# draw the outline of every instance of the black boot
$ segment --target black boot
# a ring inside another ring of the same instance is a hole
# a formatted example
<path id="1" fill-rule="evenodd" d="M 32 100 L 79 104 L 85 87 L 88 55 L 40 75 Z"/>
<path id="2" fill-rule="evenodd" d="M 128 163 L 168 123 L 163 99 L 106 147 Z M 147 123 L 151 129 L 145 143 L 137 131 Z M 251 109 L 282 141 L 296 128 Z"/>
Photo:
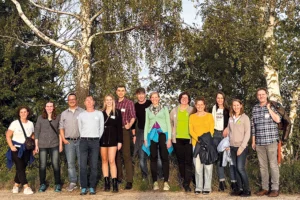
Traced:
<path id="1" fill-rule="evenodd" d="M 237 196 L 241 195 L 242 192 L 239 188 L 237 184 L 237 182 L 231 182 L 231 193 L 229 193 L 233 196 Z"/>
<path id="2" fill-rule="evenodd" d="M 225 188 L 226 188 L 225 181 L 220 181 L 219 183 L 219 187 L 218 191 L 224 192 Z"/>
<path id="3" fill-rule="evenodd" d="M 110 181 L 109 177 L 104 177 L 104 191 L 110 191 Z"/>
<path id="4" fill-rule="evenodd" d="M 113 192 L 118 192 L 118 183 L 117 178 L 113 178 L 112 181 L 113 188 Z"/>

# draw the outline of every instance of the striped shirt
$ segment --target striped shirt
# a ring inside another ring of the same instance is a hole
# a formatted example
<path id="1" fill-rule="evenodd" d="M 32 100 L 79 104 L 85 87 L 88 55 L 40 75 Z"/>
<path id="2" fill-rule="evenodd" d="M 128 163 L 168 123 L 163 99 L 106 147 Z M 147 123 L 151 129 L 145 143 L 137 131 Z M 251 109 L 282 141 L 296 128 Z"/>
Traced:
<path id="1" fill-rule="evenodd" d="M 127 123 L 130 123 L 130 121 L 132 118 L 136 118 L 136 116 L 134 104 L 133 102 L 125 98 L 120 102 L 116 101 L 116 108 L 120 110 L 121 110 L 122 118 L 122 124 L 123 128 Z"/>
<path id="2" fill-rule="evenodd" d="M 277 123 L 273 120 L 268 110 L 266 104 L 265 106 L 261 106 L 257 103 L 253 108 L 252 112 L 251 125 L 252 132 L 252 136 L 255 136 L 255 141 L 256 145 L 260 145 L 258 146 L 271 144 L 273 143 L 279 139 Z M 275 113 L 281 117 L 276 110 L 276 109 L 271 106 L 271 108 Z"/>

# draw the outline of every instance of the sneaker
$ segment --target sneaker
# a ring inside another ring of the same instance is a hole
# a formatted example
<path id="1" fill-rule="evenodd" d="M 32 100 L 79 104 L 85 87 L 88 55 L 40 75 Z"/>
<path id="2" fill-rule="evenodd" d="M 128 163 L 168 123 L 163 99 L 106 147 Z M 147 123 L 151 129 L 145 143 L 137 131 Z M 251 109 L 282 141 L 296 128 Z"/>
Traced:
<path id="1" fill-rule="evenodd" d="M 169 186 L 168 182 L 164 182 L 164 186 L 163 190 L 165 191 L 169 191 L 170 190 L 170 186 Z"/>
<path id="2" fill-rule="evenodd" d="M 207 195 L 210 194 L 210 191 L 203 191 L 202 193 L 203 195 Z"/>
<path id="3" fill-rule="evenodd" d="M 45 184 L 41 184 L 39 190 L 37 191 L 41 192 L 45 192 L 46 188 L 47 188 Z"/>
<path id="4" fill-rule="evenodd" d="M 70 183 L 68 187 L 67 186 L 67 191 L 71 192 L 72 191 L 77 188 L 77 187 L 76 183 Z"/>
<path id="5" fill-rule="evenodd" d="M 81 195 L 86 195 L 88 192 L 87 188 L 82 188 L 80 194 Z"/>
<path id="6" fill-rule="evenodd" d="M 159 190 L 159 186 L 157 181 L 155 181 L 153 185 L 153 190 Z"/>
<path id="7" fill-rule="evenodd" d="M 62 185 L 59 184 L 55 185 L 55 190 L 53 191 L 57 192 L 61 192 L 61 186 Z"/>
<path id="8" fill-rule="evenodd" d="M 33 194 L 33 192 L 31 188 L 30 187 L 26 187 L 26 189 L 25 187 L 23 192 L 26 196 L 27 195 Z"/>
<path id="9" fill-rule="evenodd" d="M 91 195 L 95 195 L 96 193 L 94 189 L 95 188 L 89 188 L 89 194 Z"/>
<path id="10" fill-rule="evenodd" d="M 18 186 L 13 186 L 12 193 L 17 194 L 15 193 L 19 193 L 19 191 L 20 191 Z"/>

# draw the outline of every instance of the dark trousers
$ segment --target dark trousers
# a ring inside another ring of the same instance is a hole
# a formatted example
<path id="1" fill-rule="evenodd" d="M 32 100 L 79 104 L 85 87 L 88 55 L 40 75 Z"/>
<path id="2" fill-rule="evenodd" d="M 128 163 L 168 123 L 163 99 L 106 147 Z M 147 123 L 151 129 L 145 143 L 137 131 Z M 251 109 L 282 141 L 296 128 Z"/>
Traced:
<path id="1" fill-rule="evenodd" d="M 98 171 L 98 164 L 99 150 L 100 146 L 99 144 L 99 140 L 80 140 L 79 148 L 80 150 L 80 184 L 82 188 L 86 188 L 88 187 L 87 172 L 87 164 L 89 160 L 90 173 L 89 180 L 89 187 L 92 188 L 96 188 L 97 179 Z"/>
<path id="2" fill-rule="evenodd" d="M 117 172 L 117 179 L 119 180 L 123 180 L 122 157 L 123 156 L 124 163 L 126 172 L 126 181 L 132 183 L 133 181 L 133 169 L 131 153 L 130 147 L 131 141 L 131 137 L 130 130 L 127 130 L 123 128 L 123 141 L 122 148 L 118 151 L 117 152 L 116 158 Z"/>
<path id="3" fill-rule="evenodd" d="M 192 176 L 192 167 L 193 163 L 192 156 L 192 144 L 190 144 L 190 139 L 182 139 L 176 138 L 176 143 L 173 143 L 173 145 L 175 152 L 177 158 L 180 175 L 183 180 L 184 180 L 183 184 L 184 186 L 188 186 L 190 183 Z"/>
<path id="4" fill-rule="evenodd" d="M 238 187 L 240 188 L 240 190 L 246 191 L 250 191 L 248 177 L 245 169 L 246 159 L 248 152 L 248 147 L 245 148 L 241 155 L 237 156 L 238 147 L 233 147 L 231 146 L 230 148 L 231 158 L 233 162 L 234 166 L 234 170 L 236 175 Z"/>
<path id="5" fill-rule="evenodd" d="M 57 146 L 58 147 L 48 148 L 39 148 L 39 163 L 40 167 L 39 168 L 40 184 L 45 184 L 46 174 L 47 158 L 47 154 L 49 154 L 51 159 L 51 163 L 53 168 L 55 181 L 55 184 L 61 184 L 60 173 L 59 153 L 59 147 Z"/>
<path id="6" fill-rule="evenodd" d="M 159 135 L 159 139 L 158 143 L 155 142 L 151 140 L 150 151 L 150 161 L 151 161 L 150 165 L 153 182 L 157 181 L 157 167 L 158 153 L 158 149 L 161 157 L 164 177 L 164 181 L 167 182 L 169 178 L 169 161 L 168 152 L 166 144 L 166 135 L 162 133 L 160 134 Z"/>
<path id="7" fill-rule="evenodd" d="M 12 159 L 16 166 L 16 174 L 14 180 L 15 183 L 25 185 L 23 184 L 28 184 L 28 182 L 26 176 L 26 170 L 27 164 L 30 158 L 31 151 L 25 150 L 21 158 L 18 157 L 18 151 L 12 151 Z M 16 149 L 19 150 L 19 148 Z"/>

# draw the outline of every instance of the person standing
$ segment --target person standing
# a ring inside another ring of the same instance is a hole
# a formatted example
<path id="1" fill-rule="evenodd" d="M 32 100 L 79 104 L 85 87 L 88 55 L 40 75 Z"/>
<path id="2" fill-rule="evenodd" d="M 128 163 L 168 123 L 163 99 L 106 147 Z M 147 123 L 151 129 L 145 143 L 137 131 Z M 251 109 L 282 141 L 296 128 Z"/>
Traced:
<path id="1" fill-rule="evenodd" d="M 248 153 L 248 147 L 247 145 L 250 138 L 250 133 L 251 129 L 249 117 L 245 114 L 242 102 L 238 99 L 233 99 L 230 111 L 230 117 L 228 125 L 229 138 L 230 144 L 230 153 L 232 161 L 234 165 L 234 171 L 237 178 L 238 190 L 232 192 L 233 195 L 239 195 L 242 197 L 246 197 L 251 196 L 251 193 L 249 185 L 248 176 L 245 169 L 246 162 L 246 158 Z"/>
<path id="2" fill-rule="evenodd" d="M 255 194 L 258 196 L 268 195 L 270 197 L 277 197 L 279 194 L 279 169 L 277 161 L 277 142 L 279 138 L 278 132 L 278 128 L 277 123 L 281 122 L 281 117 L 278 113 L 274 107 L 272 107 L 268 101 L 268 93 L 266 88 L 257 88 L 256 95 L 259 103 L 254 106 L 252 112 L 251 126 L 252 128 L 252 148 L 257 151 L 257 154 L 259 162 L 260 172 L 262 180 L 262 189 Z M 268 165 L 270 165 L 271 177 L 271 191 L 269 194 L 269 174 Z"/>
<path id="3" fill-rule="evenodd" d="M 227 136 L 228 132 L 225 130 L 228 124 L 229 116 L 229 111 L 225 97 L 225 95 L 222 91 L 218 91 L 216 97 L 216 102 L 212 109 L 212 113 L 214 120 L 215 124 L 214 131 L 214 139 L 213 137 L 214 144 L 216 149 L 223 138 Z M 225 152 L 220 152 L 218 155 L 218 159 L 216 165 L 217 165 L 217 169 L 219 181 L 219 191 L 224 191 L 226 188 L 224 167 L 222 166 L 223 154 Z M 230 165 L 230 169 L 231 187 L 232 190 L 235 190 L 237 186 L 236 179 L 234 173 L 233 165 Z"/>
<path id="4" fill-rule="evenodd" d="M 6 139 L 9 149 L 6 155 L 8 163 L 7 164 L 10 170 L 14 162 L 16 166 L 16 172 L 14 180 L 14 185 L 11 193 L 19 193 L 21 184 L 24 189 L 23 193 L 27 195 L 33 194 L 33 190 L 29 187 L 26 175 L 26 169 L 27 165 L 33 161 L 33 150 L 27 150 L 24 143 L 26 139 L 24 134 L 28 137 L 34 138 L 34 127 L 32 122 L 28 120 L 30 112 L 29 108 L 26 106 L 20 106 L 17 111 L 18 120 L 13 121 L 10 125 L 6 133 Z M 24 128 L 25 133 L 23 131 Z M 22 127 L 21 125 L 22 122 Z"/>
<path id="5" fill-rule="evenodd" d="M 104 127 L 104 120 L 102 112 L 94 109 L 95 102 L 92 96 L 87 96 L 84 103 L 86 110 L 78 115 L 78 125 L 80 136 L 80 142 L 79 146 L 80 152 L 80 179 L 81 191 L 80 195 L 86 195 L 88 191 L 92 195 L 96 194 L 96 187 L 98 171 L 99 144 L 100 139 L 103 133 Z M 89 180 L 89 184 L 87 178 L 87 167 L 88 159 L 89 157 L 90 173 Z M 88 185 L 90 186 L 88 190 Z"/>
<path id="6" fill-rule="evenodd" d="M 113 186 L 113 192 L 118 192 L 117 174 L 117 170 L 115 161 L 116 157 L 116 152 L 121 149 L 123 140 L 122 123 L 122 117 L 120 109 L 116 109 L 115 102 L 113 95 L 106 95 L 104 98 L 103 110 L 104 120 L 104 132 L 102 137 L 100 141 L 100 152 L 102 160 L 102 169 L 104 180 L 104 191 L 110 191 L 110 182 L 109 177 L 108 162 L 110 167 L 110 173 L 112 178 Z"/>
<path id="7" fill-rule="evenodd" d="M 189 126 L 190 134 L 192 138 L 192 143 L 194 151 L 195 151 L 196 144 L 199 142 L 198 138 L 209 132 L 213 137 L 214 131 L 214 122 L 212 114 L 208 113 L 205 99 L 202 96 L 201 98 L 197 98 L 195 101 L 195 107 L 197 111 L 197 112 L 191 115 L 189 121 Z M 195 192 L 196 194 L 200 194 L 201 192 L 206 195 L 210 193 L 211 191 L 212 174 L 213 170 L 213 164 L 205 165 L 203 162 L 202 164 L 198 153 L 196 158 L 194 157 L 193 159 L 195 167 L 195 177 L 196 183 Z M 203 182 L 203 178 L 204 176 L 204 180 Z"/>
<path id="8" fill-rule="evenodd" d="M 77 176 L 75 162 L 76 164 L 76 158 L 77 156 L 78 167 L 80 167 L 80 156 L 79 158 L 80 152 L 79 153 L 80 136 L 78 127 L 78 123 L 77 119 L 79 114 L 85 110 L 79 107 L 78 108 L 76 94 L 71 92 L 68 96 L 68 104 L 69 108 L 62 112 L 60 121 L 59 126 L 60 134 L 64 145 L 65 151 L 68 167 L 68 171 L 69 185 L 67 188 L 68 191 L 72 191 L 77 188 Z"/>
<path id="9" fill-rule="evenodd" d="M 181 104 L 171 110 L 170 115 L 172 131 L 172 140 L 175 152 L 177 158 L 178 164 L 181 180 L 183 180 L 183 186 L 186 192 L 191 192 L 190 184 L 192 176 L 192 170 L 193 166 L 192 161 L 192 147 L 191 140 L 189 132 L 189 116 L 194 111 L 193 107 L 189 106 L 191 100 L 190 95 L 186 92 L 182 92 L 179 96 L 178 101 Z"/>
<path id="10" fill-rule="evenodd" d="M 162 160 L 162 164 L 164 177 L 164 186 L 163 190 L 167 191 L 171 188 L 168 183 L 169 175 L 169 158 L 168 152 L 171 152 L 173 150 L 171 140 L 171 129 L 170 118 L 169 113 L 167 108 L 163 106 L 159 103 L 160 97 L 158 92 L 151 92 L 150 97 L 152 104 L 146 110 L 146 117 L 144 133 L 144 144 L 143 149 L 150 157 L 151 164 L 150 165 L 153 183 L 153 190 L 158 190 L 159 188 L 157 180 L 157 170 L 158 150 L 160 151 L 160 155 Z"/>
<path id="11" fill-rule="evenodd" d="M 136 117 L 135 112 L 134 103 L 126 98 L 125 99 L 126 89 L 125 85 L 121 85 L 117 87 L 116 93 L 118 97 L 118 99 L 116 102 L 116 108 L 120 110 L 121 110 L 122 117 L 123 137 L 123 143 L 122 147 L 117 153 L 116 159 L 117 169 L 117 178 L 119 182 L 122 182 L 123 177 L 122 166 L 122 156 L 123 156 L 126 173 L 126 178 L 127 184 L 126 182 L 125 190 L 129 190 L 132 189 L 133 177 L 133 169 L 131 153 L 130 148 L 131 138 L 131 134 L 130 129 L 134 122 Z"/>
<path id="12" fill-rule="evenodd" d="M 55 192 L 61 192 L 61 181 L 60 168 L 59 153 L 63 150 L 61 137 L 58 132 L 59 123 L 60 119 L 60 115 L 57 115 L 55 106 L 53 102 L 48 102 L 45 106 L 42 114 L 38 118 L 35 127 L 35 152 L 39 154 L 39 167 L 40 185 L 39 192 L 43 192 L 47 189 L 46 182 L 46 174 L 47 158 L 47 154 L 49 154 L 51 158 L 51 161 L 53 169 L 55 181 Z"/>

